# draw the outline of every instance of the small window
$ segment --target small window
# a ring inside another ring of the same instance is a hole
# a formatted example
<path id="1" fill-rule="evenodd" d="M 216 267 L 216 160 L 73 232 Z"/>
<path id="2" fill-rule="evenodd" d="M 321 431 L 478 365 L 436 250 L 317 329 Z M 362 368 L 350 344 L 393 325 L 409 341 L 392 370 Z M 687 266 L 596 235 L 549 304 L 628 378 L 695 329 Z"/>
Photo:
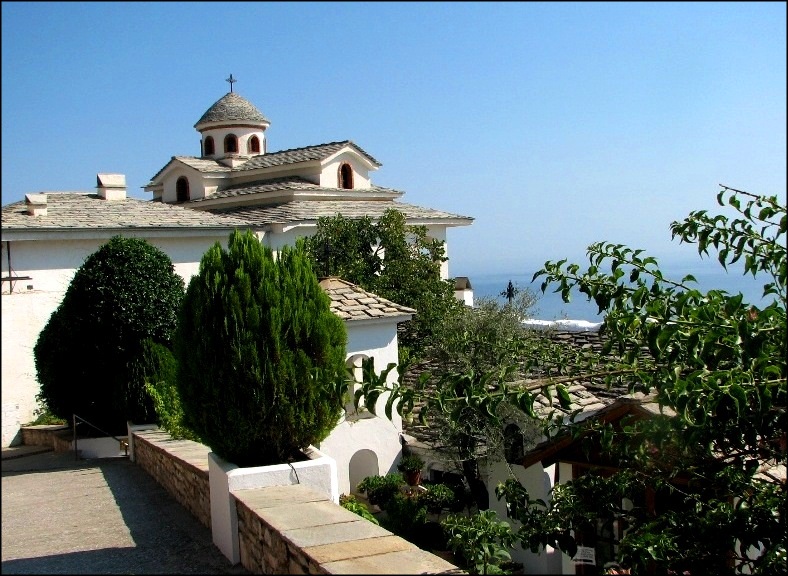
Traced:
<path id="1" fill-rule="evenodd" d="M 235 134 L 228 134 L 224 140 L 224 149 L 225 153 L 238 153 L 238 140 Z"/>
<path id="2" fill-rule="evenodd" d="M 180 202 L 188 201 L 190 198 L 189 183 L 187 177 L 179 177 L 176 183 L 176 187 L 177 201 Z"/>
<path id="3" fill-rule="evenodd" d="M 252 136 L 248 142 L 248 154 L 260 154 L 260 142 L 257 136 Z"/>
<path id="4" fill-rule="evenodd" d="M 343 163 L 340 167 L 339 180 L 340 188 L 345 189 L 353 189 L 353 171 L 351 166 L 347 163 Z"/>
<path id="5" fill-rule="evenodd" d="M 204 143 L 205 151 L 205 156 L 210 156 L 215 154 L 215 147 L 214 140 L 212 136 L 208 136 L 205 140 L 205 145 Z"/>

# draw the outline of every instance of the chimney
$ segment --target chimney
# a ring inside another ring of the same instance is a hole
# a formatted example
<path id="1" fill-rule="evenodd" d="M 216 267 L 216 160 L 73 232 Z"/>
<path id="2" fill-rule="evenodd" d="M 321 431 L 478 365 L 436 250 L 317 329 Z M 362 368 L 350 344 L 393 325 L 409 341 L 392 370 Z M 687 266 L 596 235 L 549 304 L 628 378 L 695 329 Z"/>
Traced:
<path id="1" fill-rule="evenodd" d="M 101 174 L 100 172 L 97 176 L 97 186 L 98 196 L 103 199 L 111 201 L 114 200 L 121 200 L 126 198 L 126 183 L 124 174 Z"/>
<path id="2" fill-rule="evenodd" d="M 34 194 L 25 194 L 25 201 L 27 208 L 27 214 L 33 216 L 47 216 L 47 195 L 44 193 L 36 193 Z"/>

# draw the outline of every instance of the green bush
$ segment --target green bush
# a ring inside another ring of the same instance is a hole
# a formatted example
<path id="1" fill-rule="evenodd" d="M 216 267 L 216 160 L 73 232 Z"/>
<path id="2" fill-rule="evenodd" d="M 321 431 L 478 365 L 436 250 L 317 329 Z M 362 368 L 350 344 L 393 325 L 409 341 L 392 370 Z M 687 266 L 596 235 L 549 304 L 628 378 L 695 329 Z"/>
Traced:
<path id="1" fill-rule="evenodd" d="M 432 484 L 428 485 L 424 485 L 427 491 L 422 493 L 421 498 L 422 502 L 426 505 L 428 512 L 433 513 L 438 513 L 442 510 L 447 509 L 451 509 L 455 507 L 457 500 L 455 493 L 449 486 L 442 484 Z"/>
<path id="2" fill-rule="evenodd" d="M 40 334 L 34 348 L 34 355 L 37 377 L 41 387 L 39 399 L 56 416 L 71 422 L 74 413 L 110 434 L 124 433 L 128 419 L 136 419 L 152 412 L 152 401 L 136 383 L 136 389 L 130 388 L 131 377 L 129 371 L 140 354 L 143 340 L 148 339 L 161 344 L 169 344 L 174 333 L 178 309 L 183 297 L 183 280 L 176 274 L 168 256 L 144 240 L 116 236 L 90 255 L 76 272 L 61 302 Z"/>
<path id="3" fill-rule="evenodd" d="M 391 498 L 400 491 L 400 489 L 407 484 L 400 473 L 393 473 L 385 476 L 375 475 L 364 478 L 357 486 L 358 491 L 366 495 L 370 503 L 384 508 Z"/>
<path id="4" fill-rule="evenodd" d="M 448 543 L 453 552 L 458 554 L 471 574 L 506 574 L 504 567 L 511 562 L 510 551 L 517 539 L 506 521 L 498 520 L 496 513 L 492 510 L 485 510 L 469 516 L 458 514 L 449 516 L 441 523 L 448 536 Z"/>
<path id="5" fill-rule="evenodd" d="M 284 246 L 277 257 L 249 231 L 243 233 L 236 231 L 230 236 L 227 251 L 217 243 L 203 255 L 198 274 L 190 281 L 182 309 L 175 341 L 175 354 L 178 364 L 178 388 L 188 428 L 193 430 L 222 458 L 239 466 L 254 466 L 285 462 L 296 457 L 298 451 L 325 438 L 338 422 L 344 408 L 343 397 L 347 387 L 344 359 L 346 336 L 343 322 L 330 311 L 330 300 L 319 285 L 300 241 L 296 247 Z"/>
<path id="6" fill-rule="evenodd" d="M 363 503 L 359 502 L 353 495 L 346 495 L 344 494 L 340 496 L 340 505 L 350 511 L 379 526 L 379 522 Z"/>
<path id="7" fill-rule="evenodd" d="M 27 426 L 68 424 L 66 420 L 56 416 L 51 413 L 44 403 L 42 403 L 41 407 L 33 411 L 34 412 L 35 419 L 25 425 Z"/>
<path id="8" fill-rule="evenodd" d="M 142 352 L 132 364 L 130 384 L 129 389 L 150 399 L 153 405 L 153 413 L 143 418 L 133 420 L 137 422 L 155 422 L 170 434 L 173 438 L 200 441 L 199 437 L 184 425 L 184 416 L 177 389 L 177 365 L 173 353 L 165 346 L 156 343 L 150 340 L 144 340 L 142 348 Z"/>
<path id="9" fill-rule="evenodd" d="M 418 545 L 420 538 L 420 530 L 427 521 L 427 508 L 423 501 L 420 493 L 415 492 L 397 492 L 387 501 L 384 507 L 386 516 L 383 522 L 384 526 L 392 532 Z"/>

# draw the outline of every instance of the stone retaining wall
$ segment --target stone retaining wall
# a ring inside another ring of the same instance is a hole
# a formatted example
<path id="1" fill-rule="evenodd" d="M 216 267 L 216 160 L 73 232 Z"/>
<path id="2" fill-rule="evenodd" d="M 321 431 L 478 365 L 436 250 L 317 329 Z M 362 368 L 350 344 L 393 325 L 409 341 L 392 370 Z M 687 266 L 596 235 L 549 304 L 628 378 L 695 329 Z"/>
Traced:
<path id="1" fill-rule="evenodd" d="M 25 426 L 21 427 L 22 439 L 22 445 L 39 446 L 53 447 L 53 436 L 55 433 L 69 430 L 68 425 L 57 424 L 55 425 L 45 425 Z"/>
<path id="2" fill-rule="evenodd" d="M 462 573 L 455 566 L 337 505 L 326 496 L 304 485 L 291 485 L 234 491 L 238 521 L 241 565 L 252 573 L 331 574 L 361 573 L 372 574 L 415 574 Z M 130 427 L 131 458 L 138 464 L 205 525 L 210 528 L 210 496 L 208 472 L 208 447 L 195 442 L 173 440 L 167 433 L 156 430 L 135 430 Z"/>
<path id="3" fill-rule="evenodd" d="M 188 440 L 174 440 L 166 432 L 155 430 L 133 431 L 133 460 L 166 489 L 171 496 L 188 510 L 206 527 L 211 528 L 210 503 L 210 493 L 208 473 L 208 454 L 211 449 L 200 443 Z"/>

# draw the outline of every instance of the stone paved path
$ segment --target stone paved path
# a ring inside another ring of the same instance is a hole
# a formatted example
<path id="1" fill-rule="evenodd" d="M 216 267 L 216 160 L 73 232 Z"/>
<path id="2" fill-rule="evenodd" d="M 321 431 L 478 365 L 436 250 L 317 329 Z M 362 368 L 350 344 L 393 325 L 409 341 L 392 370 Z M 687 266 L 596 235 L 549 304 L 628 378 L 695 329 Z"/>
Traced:
<path id="1" fill-rule="evenodd" d="M 141 469 L 125 458 L 75 461 L 73 453 L 47 453 L 2 460 L 2 563 L 0 571 L 4 574 L 247 574 L 241 566 L 230 567 L 229 562 L 213 544 L 210 529 L 203 526 Z"/>

